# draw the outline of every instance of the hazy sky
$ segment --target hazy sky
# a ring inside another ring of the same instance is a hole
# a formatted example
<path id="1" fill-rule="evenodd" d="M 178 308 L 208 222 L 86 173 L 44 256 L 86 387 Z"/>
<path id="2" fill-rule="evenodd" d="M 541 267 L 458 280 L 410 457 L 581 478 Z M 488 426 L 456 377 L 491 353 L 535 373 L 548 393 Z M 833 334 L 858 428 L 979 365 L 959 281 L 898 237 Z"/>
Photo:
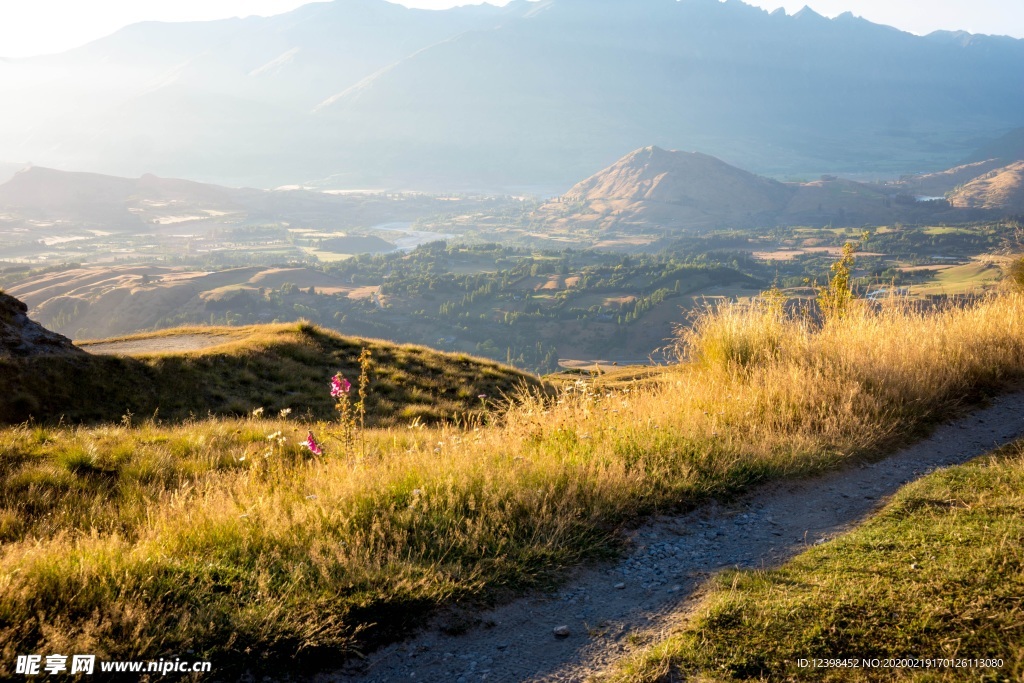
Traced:
<path id="1" fill-rule="evenodd" d="M 257 14 L 266 15 L 281 13 L 304 4 L 309 0 L 0 0 L 0 57 L 18 57 L 62 51 L 108 34 L 127 24 L 145 20 L 177 21 L 210 19 Z M 1014 0 L 745 0 L 750 3 L 772 10 L 782 5 L 791 14 L 807 4 L 823 15 L 833 16 L 848 10 L 875 22 L 887 24 L 916 33 L 925 33 L 938 29 L 962 29 L 977 33 L 993 33 L 1024 37 L 1024 1 Z M 468 0 L 402 0 L 401 5 L 437 9 L 459 4 L 469 4 Z M 492 4 L 506 4 L 507 0 L 492 0 Z"/>

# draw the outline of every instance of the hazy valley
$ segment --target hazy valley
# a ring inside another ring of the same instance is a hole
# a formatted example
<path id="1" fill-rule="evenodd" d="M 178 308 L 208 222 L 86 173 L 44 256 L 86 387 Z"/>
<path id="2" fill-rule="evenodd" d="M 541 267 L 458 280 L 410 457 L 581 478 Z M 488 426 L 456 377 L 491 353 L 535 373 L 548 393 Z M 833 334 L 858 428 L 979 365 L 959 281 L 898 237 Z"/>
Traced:
<path id="1" fill-rule="evenodd" d="M 32 167 L 18 172 L 0 188 L 0 240 L 7 258 L 0 262 L 0 277 L 10 292 L 30 304 L 34 316 L 48 327 L 77 339 L 99 338 L 187 324 L 249 324 L 308 320 L 343 332 L 478 354 L 543 373 L 592 363 L 659 360 L 675 326 L 708 301 L 750 297 L 774 283 L 806 296 L 805 282 L 825 281 L 830 260 L 846 240 L 865 231 L 877 233 L 862 255 L 859 281 L 866 294 L 893 285 L 921 295 L 956 295 L 997 281 L 1001 256 L 1015 238 L 1015 211 L 1024 197 L 1018 165 L 992 160 L 893 181 L 866 183 L 829 176 L 809 182 L 781 182 L 737 169 L 707 155 L 648 147 L 636 151 L 549 201 L 507 196 L 238 189 L 145 176 L 137 180 Z"/>

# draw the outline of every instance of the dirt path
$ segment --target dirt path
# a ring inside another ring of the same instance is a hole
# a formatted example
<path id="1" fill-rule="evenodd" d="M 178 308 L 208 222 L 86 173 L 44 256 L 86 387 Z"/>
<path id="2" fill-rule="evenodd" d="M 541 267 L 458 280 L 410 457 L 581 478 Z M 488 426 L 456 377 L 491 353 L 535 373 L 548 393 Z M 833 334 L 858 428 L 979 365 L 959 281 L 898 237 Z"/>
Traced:
<path id="1" fill-rule="evenodd" d="M 547 681 L 580 681 L 608 666 L 625 652 L 629 634 L 656 631 L 667 626 L 669 616 L 684 606 L 708 575 L 727 567 L 773 567 L 787 560 L 809 545 L 822 542 L 855 526 L 901 486 L 937 468 L 962 463 L 1024 434 L 1024 391 L 999 398 L 989 407 L 937 429 L 931 437 L 876 464 L 856 466 L 808 480 L 771 484 L 753 491 L 730 506 L 710 504 L 684 516 L 660 518 L 632 533 L 630 554 L 616 564 L 580 570 L 557 594 L 530 596 L 480 615 L 480 625 L 459 636 L 444 635 L 435 622 L 420 635 L 372 654 L 358 669 L 317 676 L 314 681 L 388 682 L 401 680 L 436 683 Z M 558 638 L 552 629 L 568 626 L 569 635 Z"/>
<path id="2" fill-rule="evenodd" d="M 106 342 L 82 343 L 79 347 L 89 353 L 97 355 L 135 355 L 161 353 L 172 353 L 199 350 L 215 346 L 233 341 L 236 337 L 228 335 L 192 334 L 158 336 L 150 338 Z"/>

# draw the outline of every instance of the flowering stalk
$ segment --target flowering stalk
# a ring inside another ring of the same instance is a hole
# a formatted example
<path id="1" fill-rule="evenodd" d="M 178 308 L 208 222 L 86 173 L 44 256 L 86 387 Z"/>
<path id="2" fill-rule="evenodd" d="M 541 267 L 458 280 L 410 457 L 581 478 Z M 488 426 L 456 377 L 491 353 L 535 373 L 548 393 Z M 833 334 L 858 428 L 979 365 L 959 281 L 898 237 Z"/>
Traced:
<path id="1" fill-rule="evenodd" d="M 331 388 L 331 397 L 338 399 L 348 394 L 351 388 L 351 383 L 340 374 L 336 374 L 332 379 Z"/>
<path id="2" fill-rule="evenodd" d="M 309 450 L 313 455 L 322 456 L 323 452 L 322 448 L 316 439 L 312 431 L 309 431 L 306 440 L 301 445 Z"/>
<path id="3" fill-rule="evenodd" d="M 358 422 L 360 429 L 365 429 L 365 403 L 369 381 L 369 372 L 372 355 L 369 349 L 364 348 L 359 357 L 360 370 L 359 383 L 358 401 L 356 405 L 358 418 Z"/>
<path id="4" fill-rule="evenodd" d="M 359 357 L 360 370 L 358 396 L 354 406 L 351 400 L 352 383 L 339 373 L 332 378 L 331 385 L 331 396 L 336 399 L 336 408 L 339 414 L 339 423 L 341 427 L 341 440 L 347 453 L 352 448 L 354 443 L 357 439 L 360 457 L 365 455 L 362 431 L 365 427 L 366 399 L 369 382 L 369 372 L 372 354 L 368 349 L 363 349 Z"/>
<path id="5" fill-rule="evenodd" d="M 342 430 L 342 440 L 347 449 L 353 435 L 353 423 L 352 408 L 349 394 L 351 390 L 351 383 L 339 373 L 332 378 L 331 387 L 331 396 L 336 399 L 336 408 L 340 415 L 340 423 Z"/>

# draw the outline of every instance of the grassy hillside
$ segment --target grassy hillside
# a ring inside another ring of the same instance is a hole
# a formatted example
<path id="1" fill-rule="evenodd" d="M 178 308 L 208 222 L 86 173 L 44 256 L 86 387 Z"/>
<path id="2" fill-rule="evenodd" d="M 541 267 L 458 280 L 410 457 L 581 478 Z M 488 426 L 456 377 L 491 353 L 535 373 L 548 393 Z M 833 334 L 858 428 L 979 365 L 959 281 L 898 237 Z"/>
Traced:
<path id="1" fill-rule="evenodd" d="M 513 393 L 519 385 L 540 386 L 535 378 L 492 362 L 460 354 L 444 354 L 421 347 L 344 337 L 305 323 L 234 328 L 205 327 L 181 328 L 119 339 L 128 344 L 165 339 L 171 347 L 176 339 L 211 340 L 214 345 L 194 351 L 133 356 L 101 356 L 0 360 L 0 380 L 6 389 L 0 397 L 0 422 L 17 423 L 25 420 L 83 422 L 117 421 L 129 413 L 139 418 L 157 417 L 164 420 L 181 420 L 191 417 L 245 415 L 261 407 L 269 414 L 288 409 L 308 419 L 325 419 L 333 415 L 334 404 L 324 389 L 337 371 L 354 380 L 358 373 L 357 358 L 364 347 L 374 354 L 367 408 L 370 424 L 406 424 L 417 419 L 429 422 L 464 419 L 483 410 L 482 394 L 491 402 Z"/>
<path id="2" fill-rule="evenodd" d="M 291 322 L 300 318 L 315 319 L 317 302 L 329 295 L 338 306 L 356 305 L 376 292 L 376 288 L 361 288 L 314 269 L 302 267 L 255 267 L 232 268 L 211 272 L 207 270 L 148 266 L 73 268 L 37 273 L 18 281 L 8 292 L 29 304 L 34 318 L 48 328 L 76 339 L 102 338 L 188 324 L 251 324 L 261 322 Z M 311 287 L 319 296 L 309 295 Z M 295 304 L 303 304 L 304 308 L 296 310 Z"/>
<path id="3" fill-rule="evenodd" d="M 1024 618 L 1020 612 L 1024 593 L 1024 441 L 991 456 L 933 474 L 904 488 L 881 512 L 850 534 L 807 551 L 776 571 L 727 572 L 719 575 L 697 609 L 673 635 L 622 664 L 612 679 L 621 682 L 791 680 L 840 681 L 1018 681 L 1024 678 Z M 939 660 L 926 667 L 820 668 L 800 664 L 800 659 Z M 999 660 L 1002 666 L 993 666 L 975 660 Z"/>
<path id="4" fill-rule="evenodd" d="M 956 188 L 951 194 L 949 200 L 954 207 L 1001 209 L 1012 211 L 1021 211 L 1024 207 L 1024 161 L 1016 161 L 1012 164 L 991 171 L 972 180 L 961 187 Z"/>
<path id="5" fill-rule="evenodd" d="M 667 228 L 706 227 L 724 224 L 756 223 L 751 217 L 774 213 L 784 208 L 793 193 L 792 189 L 776 181 L 754 175 L 706 154 L 664 150 L 657 147 L 646 147 L 630 153 L 613 164 L 575 185 L 562 197 L 543 206 L 537 216 L 556 227 L 585 226 L 607 231 L 618 228 L 635 231 L 641 229 L 663 231 Z"/>
<path id="6" fill-rule="evenodd" d="M 437 605 L 487 599 L 550 582 L 564 567 L 616 553 L 623 525 L 657 511 L 682 507 L 771 478 L 799 476 L 877 453 L 913 437 L 970 399 L 1024 377 L 1024 296 L 1007 294 L 965 309 L 918 311 L 901 306 L 857 307 L 821 327 L 773 305 L 725 309 L 698 322 L 684 340 L 691 361 L 637 383 L 571 384 L 556 398 L 524 396 L 484 426 L 392 427 L 346 433 L 339 425 L 280 419 L 211 419 L 176 426 L 16 427 L 0 431 L 0 625 L 0 662 L 13 662 L 16 653 L 82 650 L 113 658 L 152 657 L 191 652 L 227 672 L 332 656 L 371 646 L 419 623 Z M 299 351 L 343 343 L 313 329 L 294 329 Z M 325 446 L 324 456 L 314 456 L 298 444 L 311 428 Z M 211 349 L 182 365 L 225 357 Z M 269 408 L 273 390 L 257 394 Z"/>

